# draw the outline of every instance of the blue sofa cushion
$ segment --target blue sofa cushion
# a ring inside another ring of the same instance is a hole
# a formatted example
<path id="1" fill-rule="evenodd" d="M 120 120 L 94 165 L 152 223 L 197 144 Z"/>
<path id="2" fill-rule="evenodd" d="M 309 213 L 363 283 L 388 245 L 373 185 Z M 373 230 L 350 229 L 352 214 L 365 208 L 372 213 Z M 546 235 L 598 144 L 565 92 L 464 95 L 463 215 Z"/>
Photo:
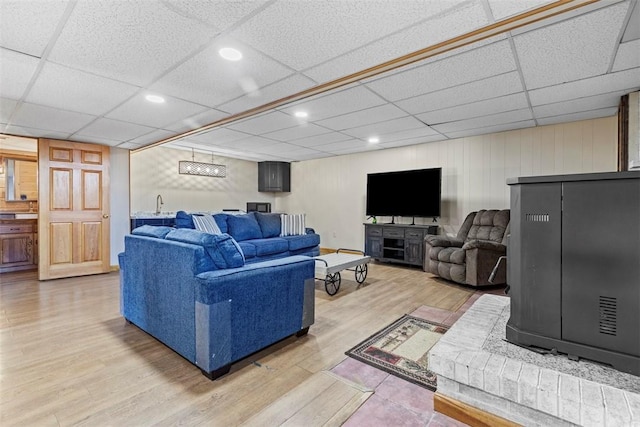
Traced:
<path id="1" fill-rule="evenodd" d="M 227 219 L 229 215 L 222 213 L 215 213 L 217 214 L 213 214 L 213 218 L 217 221 L 216 222 L 222 233 L 228 233 L 228 226 Z"/>
<path id="2" fill-rule="evenodd" d="M 222 269 L 243 267 L 245 263 L 244 255 L 239 245 L 232 237 L 227 234 L 220 234 L 216 235 L 189 229 L 176 229 L 167 234 L 166 239 L 202 246 L 218 268 Z"/>
<path id="3" fill-rule="evenodd" d="M 167 234 L 174 228 L 166 226 L 160 226 L 142 225 L 132 230 L 131 234 L 157 238 L 164 239 Z"/>
<path id="4" fill-rule="evenodd" d="M 257 255 L 256 247 L 250 243 L 246 241 L 240 241 L 242 242 L 238 242 L 244 254 L 245 258 L 245 260 L 253 258 L 255 258 Z"/>
<path id="5" fill-rule="evenodd" d="M 317 234 L 303 234 L 305 235 L 286 236 L 281 238 L 288 242 L 288 249 L 291 251 L 295 251 L 304 248 L 310 248 L 316 246 L 320 244 L 320 236 Z"/>
<path id="6" fill-rule="evenodd" d="M 278 237 L 280 236 L 281 228 L 281 221 L 280 214 L 272 213 L 265 213 L 255 212 L 255 216 L 260 226 L 263 238 Z"/>
<path id="7" fill-rule="evenodd" d="M 265 239 L 253 239 L 244 242 L 252 245 L 256 248 L 256 256 L 262 256 L 275 254 L 282 253 L 287 253 L 289 249 L 289 243 L 283 238 L 269 238 Z"/>
<path id="8" fill-rule="evenodd" d="M 194 229 L 195 227 L 192 219 L 192 215 L 188 214 L 184 211 L 177 211 L 176 214 L 176 219 L 175 224 L 176 228 L 183 228 Z"/>
<path id="9" fill-rule="evenodd" d="M 228 215 L 227 219 L 228 233 L 238 241 L 243 241 L 253 239 L 259 239 L 263 237 L 260 227 L 253 213 L 242 215 Z"/>

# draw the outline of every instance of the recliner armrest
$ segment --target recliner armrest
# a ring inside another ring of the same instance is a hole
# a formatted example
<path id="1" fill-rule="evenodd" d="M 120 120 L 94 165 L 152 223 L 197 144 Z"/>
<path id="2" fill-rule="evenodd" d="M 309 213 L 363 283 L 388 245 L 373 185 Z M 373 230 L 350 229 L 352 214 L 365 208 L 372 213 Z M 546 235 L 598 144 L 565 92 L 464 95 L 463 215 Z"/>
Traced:
<path id="1" fill-rule="evenodd" d="M 455 238 L 450 238 L 445 236 L 437 235 L 426 235 L 425 240 L 430 246 L 435 247 L 462 247 L 464 243 L 462 240 Z"/>
<path id="2" fill-rule="evenodd" d="M 492 251 L 502 253 L 506 253 L 506 246 L 500 243 L 495 242 L 487 240 L 472 240 L 465 243 L 462 247 L 464 250 L 477 249 L 491 250 Z"/>

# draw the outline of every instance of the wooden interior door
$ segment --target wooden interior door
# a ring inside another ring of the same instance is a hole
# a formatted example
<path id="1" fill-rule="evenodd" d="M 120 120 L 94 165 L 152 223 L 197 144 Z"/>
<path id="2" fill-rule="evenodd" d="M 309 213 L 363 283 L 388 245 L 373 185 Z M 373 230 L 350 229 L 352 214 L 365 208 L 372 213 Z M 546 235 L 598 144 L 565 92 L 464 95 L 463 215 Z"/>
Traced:
<path id="1" fill-rule="evenodd" d="M 39 245 L 39 279 L 44 280 L 109 272 L 110 267 L 109 176 L 109 146 L 47 139 L 39 139 L 38 157 L 39 175 L 39 211 L 38 232 L 40 240 Z"/>

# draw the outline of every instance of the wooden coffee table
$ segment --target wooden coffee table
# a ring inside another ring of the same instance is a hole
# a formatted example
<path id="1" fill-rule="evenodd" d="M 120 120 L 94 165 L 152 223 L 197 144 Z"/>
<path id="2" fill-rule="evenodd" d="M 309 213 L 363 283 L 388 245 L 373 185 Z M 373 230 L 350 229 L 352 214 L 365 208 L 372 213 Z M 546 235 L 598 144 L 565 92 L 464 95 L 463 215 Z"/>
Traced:
<path id="1" fill-rule="evenodd" d="M 368 264 L 371 258 L 365 255 L 363 251 L 341 248 L 336 251 L 337 252 L 315 257 L 316 262 L 315 273 L 317 280 L 324 280 L 326 292 L 330 295 L 334 295 L 338 292 L 341 282 L 341 276 L 340 271 L 347 269 L 355 272 L 355 279 L 358 284 L 362 284 L 367 277 L 368 269 Z M 354 252 L 358 253 L 348 253 L 343 251 Z"/>

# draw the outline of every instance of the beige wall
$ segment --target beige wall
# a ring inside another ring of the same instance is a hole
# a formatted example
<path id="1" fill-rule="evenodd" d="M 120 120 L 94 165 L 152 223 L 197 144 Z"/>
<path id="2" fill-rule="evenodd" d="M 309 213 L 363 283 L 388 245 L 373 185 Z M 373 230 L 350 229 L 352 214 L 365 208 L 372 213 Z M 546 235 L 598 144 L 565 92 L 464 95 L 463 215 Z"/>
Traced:
<path id="1" fill-rule="evenodd" d="M 321 247 L 363 249 L 366 194 L 366 174 L 372 172 L 437 167 L 443 167 L 442 200 L 442 216 L 438 222 L 445 232 L 456 232 L 467 213 L 476 209 L 509 208 L 509 189 L 505 179 L 512 177 L 607 171 L 616 171 L 617 117 L 609 117 L 491 134 L 445 141 L 294 163 L 292 167 L 292 193 L 276 196 L 276 210 L 307 214 L 307 225 L 313 227 L 321 234 Z M 408 189 L 415 197 L 419 197 L 420 188 Z M 411 223 L 411 218 L 396 218 L 396 222 Z M 430 218 L 415 221 L 421 223 L 432 223 Z M 379 222 L 389 222 L 391 218 L 378 218 Z"/>
<path id="2" fill-rule="evenodd" d="M 246 209 L 246 202 L 251 201 L 274 202 L 273 193 L 258 193 L 258 166 L 256 162 L 214 156 L 214 163 L 227 165 L 227 178 L 219 178 L 182 175 L 178 173 L 178 160 L 191 160 L 191 152 L 161 147 L 157 147 L 131 154 L 131 196 L 130 209 L 131 213 L 142 211 L 155 212 L 157 194 L 161 195 L 164 203 L 162 211 L 218 211 L 224 209 Z M 195 161 L 211 163 L 211 155 L 195 152 Z"/>

